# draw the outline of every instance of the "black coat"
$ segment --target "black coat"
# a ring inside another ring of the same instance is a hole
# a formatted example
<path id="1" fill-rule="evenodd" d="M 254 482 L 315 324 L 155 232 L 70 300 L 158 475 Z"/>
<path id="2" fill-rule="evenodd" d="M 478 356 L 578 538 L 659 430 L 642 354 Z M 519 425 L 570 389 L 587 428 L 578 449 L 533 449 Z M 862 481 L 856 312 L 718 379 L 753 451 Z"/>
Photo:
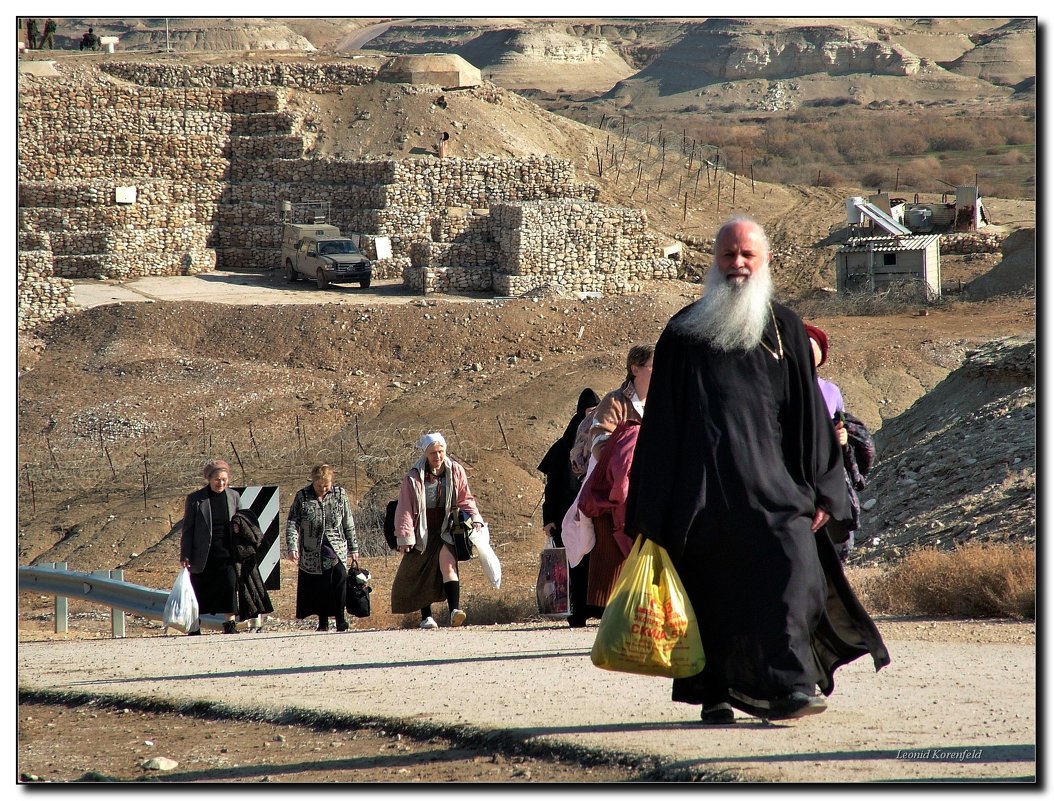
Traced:
<path id="1" fill-rule="evenodd" d="M 810 346 L 800 318 L 784 306 L 773 304 L 785 353 L 780 362 L 760 345 L 748 353 L 719 351 L 678 331 L 676 315 L 657 342 L 646 414 L 637 441 L 627 504 L 627 533 L 655 540 L 669 551 L 698 618 L 708 662 L 707 681 L 755 699 L 770 699 L 818 685 L 826 695 L 833 690 L 835 668 L 870 651 L 878 669 L 890 660 L 878 631 L 853 595 L 828 536 L 813 535 L 809 525 L 818 505 L 842 522 L 852 519 L 841 456 L 816 381 Z M 675 681 L 676 699 L 702 703 L 702 696 L 679 697 Z M 776 339 L 770 322 L 765 340 L 775 347 Z"/>
<path id="2" fill-rule="evenodd" d="M 200 574 L 205 568 L 209 555 L 212 537 L 212 513 L 208 484 L 206 486 L 188 495 L 185 501 L 185 507 L 181 533 L 180 561 L 189 560 L 191 573 Z M 237 510 L 240 494 L 228 487 L 225 491 L 229 514 L 232 518 Z"/>
<path id="3" fill-rule="evenodd" d="M 542 507 L 542 521 L 543 527 L 551 523 L 555 524 L 554 538 L 558 546 L 562 545 L 560 537 L 562 520 L 575 498 L 581 485 L 581 479 L 574 474 L 570 465 L 571 452 L 578 426 L 585 416 L 586 409 L 596 406 L 600 399 L 592 389 L 587 388 L 580 393 L 575 414 L 569 422 L 563 434 L 549 449 L 541 461 L 537 469 L 546 476 Z"/>
<path id="4" fill-rule="evenodd" d="M 232 538 L 239 605 L 238 616 L 243 620 L 274 611 L 260 572 L 258 551 L 263 541 L 263 535 L 256 516 L 250 509 L 241 509 L 236 511 L 231 520 Z"/>

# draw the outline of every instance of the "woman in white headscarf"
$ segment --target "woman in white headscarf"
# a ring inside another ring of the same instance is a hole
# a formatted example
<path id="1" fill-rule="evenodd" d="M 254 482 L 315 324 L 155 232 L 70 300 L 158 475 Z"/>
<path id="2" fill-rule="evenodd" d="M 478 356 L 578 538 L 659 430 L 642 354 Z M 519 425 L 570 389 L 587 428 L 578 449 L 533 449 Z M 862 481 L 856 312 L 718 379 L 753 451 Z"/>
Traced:
<path id="1" fill-rule="evenodd" d="M 438 625 L 432 615 L 431 604 L 446 600 L 450 611 L 450 626 L 464 625 L 467 615 L 460 607 L 459 577 L 450 529 L 453 516 L 462 512 L 470 517 L 474 528 L 480 527 L 483 521 L 469 486 L 465 469 L 447 455 L 445 439 L 439 431 L 422 436 L 418 443 L 422 456 L 406 475 L 401 485 L 395 516 L 397 546 L 403 557 L 393 582 L 392 611 L 398 615 L 421 611 L 421 629 L 436 629 Z"/>

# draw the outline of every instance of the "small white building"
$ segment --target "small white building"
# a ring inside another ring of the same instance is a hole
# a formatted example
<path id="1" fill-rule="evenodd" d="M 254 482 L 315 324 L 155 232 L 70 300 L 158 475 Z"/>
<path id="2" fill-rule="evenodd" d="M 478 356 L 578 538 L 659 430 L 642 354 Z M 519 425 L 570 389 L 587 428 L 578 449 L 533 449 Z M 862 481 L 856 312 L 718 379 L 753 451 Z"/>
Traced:
<path id="1" fill-rule="evenodd" d="M 881 291 L 893 286 L 919 282 L 925 285 L 927 298 L 936 298 L 941 296 L 940 244 L 938 234 L 924 235 L 861 237 L 850 238 L 836 253 L 836 276 L 838 292 Z"/>

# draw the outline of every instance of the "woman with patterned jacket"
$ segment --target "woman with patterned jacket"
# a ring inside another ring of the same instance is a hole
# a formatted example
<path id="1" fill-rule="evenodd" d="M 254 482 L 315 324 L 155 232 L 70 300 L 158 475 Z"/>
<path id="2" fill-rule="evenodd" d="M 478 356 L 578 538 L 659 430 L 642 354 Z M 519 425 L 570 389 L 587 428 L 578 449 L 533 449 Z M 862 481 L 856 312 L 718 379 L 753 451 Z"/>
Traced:
<path id="1" fill-rule="evenodd" d="M 312 615 L 318 615 L 317 631 L 328 631 L 328 617 L 334 617 L 337 631 L 345 631 L 349 628 L 345 612 L 349 557 L 353 562 L 359 558 L 355 527 L 346 490 L 333 484 L 334 469 L 326 463 L 313 467 L 311 475 L 312 483 L 297 492 L 289 512 L 286 527 L 286 539 L 288 558 L 298 565 L 296 617 L 302 619 Z"/>

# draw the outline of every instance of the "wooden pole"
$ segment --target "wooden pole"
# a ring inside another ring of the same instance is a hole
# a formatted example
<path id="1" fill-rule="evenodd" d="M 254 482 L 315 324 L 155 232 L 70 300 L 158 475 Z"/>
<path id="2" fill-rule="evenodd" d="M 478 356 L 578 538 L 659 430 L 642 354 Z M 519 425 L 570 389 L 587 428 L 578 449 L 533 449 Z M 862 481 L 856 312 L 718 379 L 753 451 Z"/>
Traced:
<path id="1" fill-rule="evenodd" d="M 255 450 L 257 458 L 260 458 L 260 453 L 257 444 L 255 440 L 252 422 L 251 420 L 249 423 L 249 434 L 251 449 Z"/>
<path id="2" fill-rule="evenodd" d="M 230 446 L 235 455 L 237 461 L 238 461 L 241 472 L 242 480 L 244 484 L 245 478 L 245 473 L 243 464 L 239 454 L 233 442 L 234 441 L 229 441 Z"/>
<path id="3" fill-rule="evenodd" d="M 26 464 L 26 479 L 30 493 L 32 509 L 34 514 L 36 513 L 35 496 L 34 484 L 31 477 L 29 466 Z"/>
<path id="4" fill-rule="evenodd" d="M 361 442 L 359 428 L 359 417 L 357 414 L 355 417 L 355 435 L 356 443 L 361 452 L 365 455 L 366 451 Z"/>
<path id="5" fill-rule="evenodd" d="M 506 450 L 511 454 L 511 449 L 508 442 L 506 435 L 499 416 L 496 415 L 496 419 L 501 433 Z"/>
<path id="6" fill-rule="evenodd" d="M 682 223 L 686 220 L 687 216 L 688 192 L 684 192 L 684 203 L 683 208 Z"/>
<path id="7" fill-rule="evenodd" d="M 57 460 L 51 443 L 50 438 L 46 431 L 43 435 L 45 439 L 46 445 L 50 453 L 51 459 L 53 466 L 57 468 L 58 466 Z"/>

